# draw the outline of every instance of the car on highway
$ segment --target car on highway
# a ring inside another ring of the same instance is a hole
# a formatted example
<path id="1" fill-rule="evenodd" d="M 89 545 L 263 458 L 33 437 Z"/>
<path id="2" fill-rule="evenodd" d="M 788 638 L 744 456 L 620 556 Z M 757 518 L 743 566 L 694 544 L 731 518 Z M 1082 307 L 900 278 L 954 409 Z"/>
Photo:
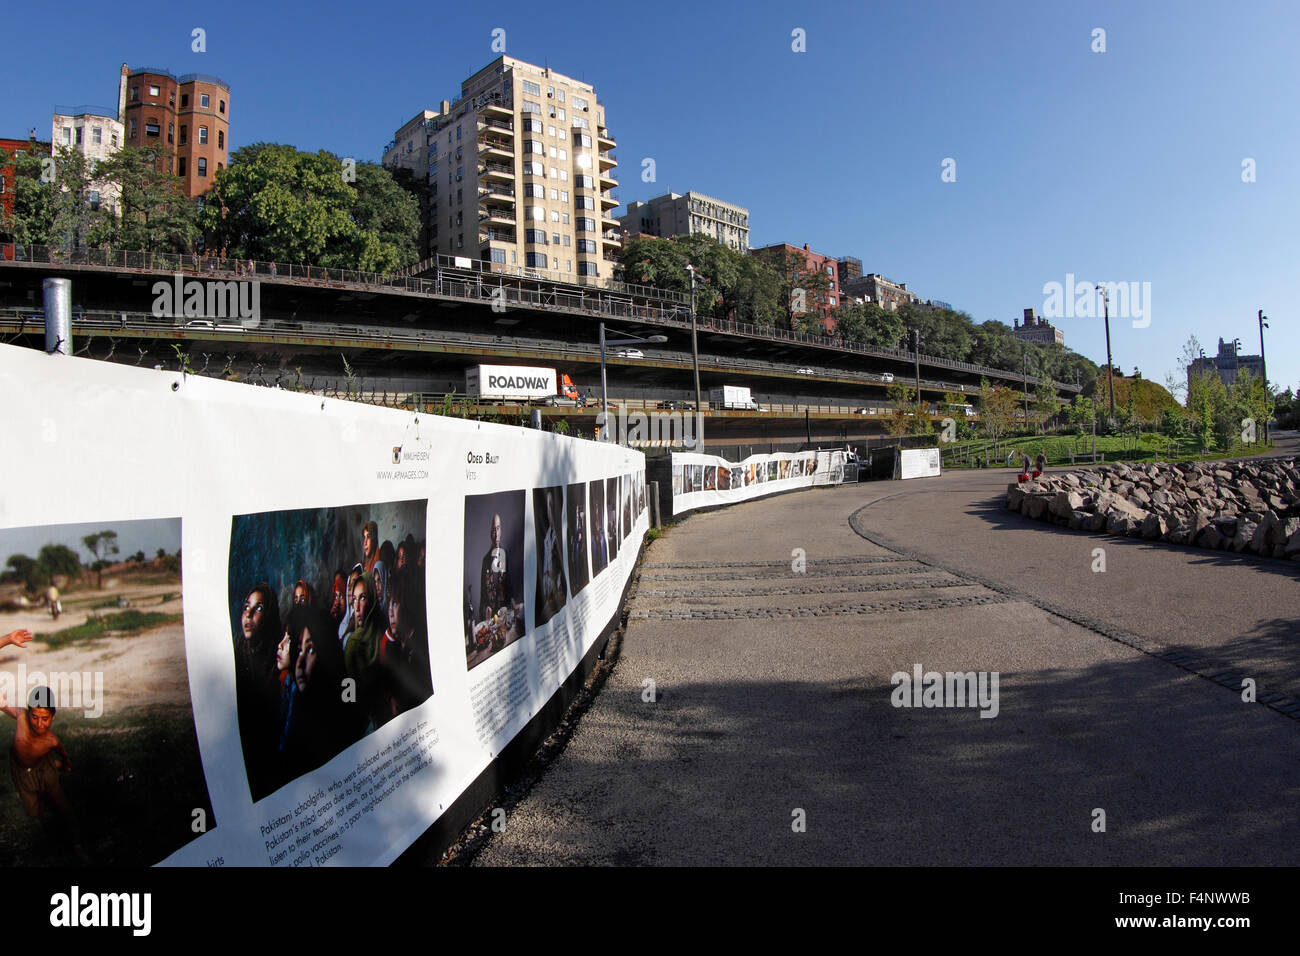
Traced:
<path id="1" fill-rule="evenodd" d="M 625 359 L 644 359 L 644 353 L 638 349 L 623 349 L 616 352 L 617 357 Z"/>
<path id="2" fill-rule="evenodd" d="M 563 395 L 556 394 L 545 396 L 538 400 L 538 404 L 556 407 L 581 407 L 582 403 L 580 399 L 578 399 Z"/>
<path id="3" fill-rule="evenodd" d="M 894 375 L 891 373 L 882 373 L 879 377 L 882 382 L 888 383 L 892 383 L 894 380 Z"/>
<path id="4" fill-rule="evenodd" d="M 688 401 L 680 400 L 665 400 L 659 402 L 657 406 L 659 409 L 670 410 L 685 410 L 693 407 L 693 403 Z"/>
<path id="5" fill-rule="evenodd" d="M 803 367 L 796 370 L 796 374 L 807 375 L 812 375 L 816 374 L 815 369 L 808 367 Z"/>

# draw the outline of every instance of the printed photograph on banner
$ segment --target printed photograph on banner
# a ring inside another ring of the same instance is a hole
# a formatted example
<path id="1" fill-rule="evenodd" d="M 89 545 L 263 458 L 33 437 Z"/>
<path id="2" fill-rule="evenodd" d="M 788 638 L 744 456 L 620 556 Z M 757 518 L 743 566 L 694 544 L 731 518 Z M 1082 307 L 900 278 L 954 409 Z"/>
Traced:
<path id="1" fill-rule="evenodd" d="M 637 473 L 637 481 L 636 485 L 637 499 L 636 509 L 638 516 L 645 513 L 647 506 L 647 497 L 646 474 L 644 470 Z"/>
<path id="2" fill-rule="evenodd" d="M 527 628 L 524 611 L 524 524 L 525 492 L 521 490 L 466 496 L 464 534 L 464 579 L 467 601 L 467 614 L 472 613 L 472 621 L 467 624 L 466 647 L 467 669 L 472 669 L 524 636 Z"/>
<path id="3" fill-rule="evenodd" d="M 704 490 L 708 491 L 717 489 L 717 467 L 713 465 L 709 465 L 704 467 Z"/>
<path id="4" fill-rule="evenodd" d="M 570 594 L 574 597 L 589 581 L 588 561 L 588 552 L 587 487 L 585 483 L 577 483 L 566 486 L 566 547 Z"/>
<path id="5" fill-rule="evenodd" d="M 718 491 L 725 491 L 729 490 L 731 486 L 732 476 L 731 470 L 720 465 L 717 468 L 717 475 L 716 486 Z"/>
<path id="6" fill-rule="evenodd" d="M 622 538 L 626 539 L 631 532 L 633 518 L 632 505 L 634 475 L 628 474 L 621 477 L 622 523 Z"/>
<path id="7" fill-rule="evenodd" d="M 605 481 L 595 480 L 589 483 L 589 503 L 592 577 L 596 577 L 608 566 L 611 556 L 606 531 L 606 526 L 608 518 L 605 507 Z"/>
<path id="8" fill-rule="evenodd" d="M 780 479 L 788 479 L 791 475 L 790 470 L 791 462 L 788 460 L 782 460 L 778 462 L 778 474 Z"/>
<path id="9" fill-rule="evenodd" d="M 567 592 L 562 543 L 563 490 L 561 486 L 533 489 L 533 505 L 537 568 L 536 596 L 534 605 L 535 625 L 539 626 L 546 623 L 566 605 Z"/>
<path id="10" fill-rule="evenodd" d="M 617 477 L 606 479 L 606 518 L 605 531 L 608 543 L 608 557 L 611 562 L 616 559 L 619 549 L 621 539 L 619 533 L 619 481 Z"/>
<path id="11" fill-rule="evenodd" d="M 684 467 L 682 464 L 676 463 L 672 465 L 672 495 L 678 496 L 684 493 L 685 489 L 683 477 Z"/>
<path id="12" fill-rule="evenodd" d="M 228 574 L 228 604 L 234 656 L 238 729 L 250 793 L 255 802 L 323 764 L 394 717 L 426 701 L 433 692 L 429 657 L 424 555 L 427 501 L 417 500 L 235 515 L 232 519 Z"/>
<path id="13" fill-rule="evenodd" d="M 180 518 L 33 526 L 0 530 L 0 554 L 8 557 L 0 578 L 0 730 L 9 740 L 8 772 L 0 796 L 0 866 L 152 866 L 216 826 L 200 757 L 190 695 L 183 620 Z"/>
<path id="14" fill-rule="evenodd" d="M 772 460 L 766 463 L 767 479 L 769 481 L 777 480 L 779 472 L 779 464 L 776 460 Z"/>

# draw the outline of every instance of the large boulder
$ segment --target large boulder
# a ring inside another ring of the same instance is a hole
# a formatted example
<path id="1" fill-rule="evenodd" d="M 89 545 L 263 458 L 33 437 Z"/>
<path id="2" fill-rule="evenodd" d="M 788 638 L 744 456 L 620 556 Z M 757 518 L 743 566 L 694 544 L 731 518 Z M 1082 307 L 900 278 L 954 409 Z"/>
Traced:
<path id="1" fill-rule="evenodd" d="M 1143 521 L 1140 527 L 1141 536 L 1145 539 L 1152 540 L 1160 538 L 1167 532 L 1167 525 L 1164 518 L 1151 512 Z"/>
<path id="2" fill-rule="evenodd" d="M 1054 496 L 1049 506 L 1051 512 L 1054 516 L 1069 519 L 1073 512 L 1083 508 L 1084 500 L 1082 496 L 1076 492 L 1070 491 L 1061 491 Z"/>

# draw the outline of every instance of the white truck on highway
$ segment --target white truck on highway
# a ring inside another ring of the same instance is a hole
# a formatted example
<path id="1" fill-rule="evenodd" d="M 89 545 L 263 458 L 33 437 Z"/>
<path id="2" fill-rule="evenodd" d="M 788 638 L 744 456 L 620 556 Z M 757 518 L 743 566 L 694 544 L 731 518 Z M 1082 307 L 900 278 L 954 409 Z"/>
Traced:
<path id="1" fill-rule="evenodd" d="M 752 399 L 750 387 L 723 386 L 719 388 L 711 389 L 709 393 L 709 401 L 712 406 L 727 409 L 736 409 L 758 411 L 760 406 Z"/>
<path id="2" fill-rule="evenodd" d="M 553 404 L 583 405 L 583 400 L 567 374 L 559 374 L 552 368 L 493 365 L 477 365 L 466 369 L 466 394 L 472 398 L 495 401 L 539 402 Z"/>

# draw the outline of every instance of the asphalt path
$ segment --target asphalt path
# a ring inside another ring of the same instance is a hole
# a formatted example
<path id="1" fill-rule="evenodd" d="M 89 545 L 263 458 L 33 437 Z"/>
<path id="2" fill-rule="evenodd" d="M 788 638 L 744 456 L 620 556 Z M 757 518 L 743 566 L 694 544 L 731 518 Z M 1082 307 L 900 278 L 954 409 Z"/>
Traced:
<path id="1" fill-rule="evenodd" d="M 566 748 L 478 855 L 476 865 L 914 864 L 1183 865 L 1300 863 L 1300 708 L 1300 654 L 1300 564 L 1076 532 L 1031 521 L 999 507 L 1011 471 L 996 469 L 796 493 L 690 517 L 648 548 L 634 591 L 619 662 Z M 893 677 L 923 671 L 998 674 L 996 716 L 985 706 L 899 707 Z M 1255 701 L 1242 700 L 1245 678 L 1255 683 Z M 1277 451 L 1294 453 L 1290 435 Z"/>

